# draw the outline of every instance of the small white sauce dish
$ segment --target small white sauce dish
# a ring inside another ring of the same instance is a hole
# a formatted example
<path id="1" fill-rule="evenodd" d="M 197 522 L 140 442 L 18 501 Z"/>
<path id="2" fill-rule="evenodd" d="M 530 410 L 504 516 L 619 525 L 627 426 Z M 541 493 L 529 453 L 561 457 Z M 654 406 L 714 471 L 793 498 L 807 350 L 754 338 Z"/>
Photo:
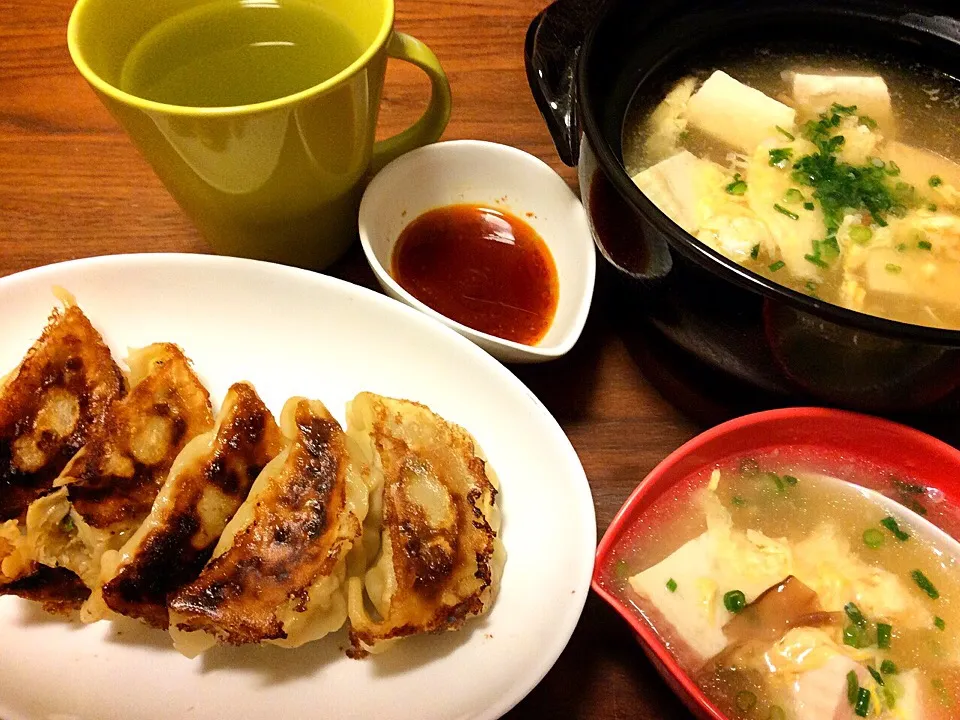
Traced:
<path id="1" fill-rule="evenodd" d="M 433 144 L 408 153 L 388 164 L 371 182 L 363 197 L 359 214 L 359 235 L 368 262 L 386 293 L 449 326 L 503 362 L 532 363 L 554 359 L 567 353 L 580 338 L 593 298 L 596 271 L 595 250 L 585 211 L 576 195 L 558 174 L 536 157 L 512 147 L 484 141 L 460 140 Z M 393 248 L 405 226 L 431 209 L 455 204 L 474 204 L 507 211 L 528 223 L 540 236 L 553 256 L 557 272 L 558 302 L 554 321 L 537 345 L 526 345 L 474 330 L 431 309 L 400 286 L 390 273 Z"/>

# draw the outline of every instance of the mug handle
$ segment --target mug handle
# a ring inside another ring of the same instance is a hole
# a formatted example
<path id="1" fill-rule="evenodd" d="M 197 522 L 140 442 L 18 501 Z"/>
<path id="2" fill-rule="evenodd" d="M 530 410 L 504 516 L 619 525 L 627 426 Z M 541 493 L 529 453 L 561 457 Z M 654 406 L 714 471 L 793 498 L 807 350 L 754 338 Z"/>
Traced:
<path id="1" fill-rule="evenodd" d="M 387 53 L 389 57 L 409 62 L 425 71 L 431 82 L 431 97 L 427 108 L 418 121 L 404 131 L 392 137 L 374 143 L 371 165 L 372 172 L 376 172 L 391 161 L 410 150 L 434 142 L 439 139 L 447 125 L 451 114 L 452 101 L 449 82 L 437 58 L 427 45 L 413 37 L 401 32 L 394 32 L 387 46 Z"/>

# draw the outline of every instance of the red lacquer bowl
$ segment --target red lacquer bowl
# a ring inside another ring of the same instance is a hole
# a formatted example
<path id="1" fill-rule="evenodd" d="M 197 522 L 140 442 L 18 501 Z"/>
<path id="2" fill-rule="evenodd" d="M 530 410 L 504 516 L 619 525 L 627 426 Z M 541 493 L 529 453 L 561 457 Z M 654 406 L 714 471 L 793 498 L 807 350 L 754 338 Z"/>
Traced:
<path id="1" fill-rule="evenodd" d="M 658 499 L 698 472 L 732 458 L 787 447 L 810 448 L 819 458 L 834 457 L 840 463 L 858 462 L 917 480 L 942 492 L 944 501 L 950 508 L 960 508 L 960 451 L 922 432 L 885 420 L 855 413 L 818 408 L 789 408 L 747 415 L 712 428 L 686 443 L 660 463 L 637 487 L 615 517 L 598 546 L 592 588 L 623 617 L 634 630 L 645 652 L 669 685 L 695 715 L 704 720 L 727 720 L 726 716 L 709 700 L 683 669 L 655 632 L 639 614 L 603 585 L 602 580 L 624 535 Z M 957 527 L 941 527 L 957 538 Z"/>

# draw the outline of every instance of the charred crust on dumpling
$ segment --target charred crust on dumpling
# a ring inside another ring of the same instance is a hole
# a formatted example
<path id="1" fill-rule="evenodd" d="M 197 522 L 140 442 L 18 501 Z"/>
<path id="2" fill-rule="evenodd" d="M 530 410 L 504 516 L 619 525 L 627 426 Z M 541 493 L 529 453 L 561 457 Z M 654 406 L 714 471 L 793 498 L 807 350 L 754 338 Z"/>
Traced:
<path id="1" fill-rule="evenodd" d="M 166 525 L 164 534 L 148 539 L 140 546 L 136 565 L 131 566 L 105 584 L 102 589 L 104 600 L 111 609 L 121 614 L 140 619 L 153 627 L 166 628 L 168 619 L 166 607 L 166 598 L 172 584 L 176 586 L 178 578 L 192 579 L 198 573 L 212 552 L 212 547 L 201 553 L 185 554 L 184 549 L 190 546 L 190 539 L 199 527 L 199 521 L 196 517 L 179 516 Z"/>
<path id="2" fill-rule="evenodd" d="M 186 443 L 195 436 L 210 429 L 214 425 L 209 395 L 194 373 L 189 361 L 177 346 L 165 342 L 150 349 L 157 354 L 152 371 L 145 375 L 122 401 L 115 403 L 108 414 L 103 428 L 66 467 L 64 475 L 68 477 L 70 502 L 90 526 L 100 529 L 110 529 L 122 524 L 136 527 L 149 512 L 174 459 Z"/>
<path id="3" fill-rule="evenodd" d="M 477 568 L 475 575 L 481 582 L 484 588 L 489 587 L 492 581 L 492 572 L 491 565 L 489 561 L 489 556 L 484 552 L 477 552 L 476 556 Z M 479 529 L 483 529 L 481 526 L 475 526 Z"/>
<path id="4" fill-rule="evenodd" d="M 277 609 L 292 601 L 294 612 L 305 612 L 309 599 L 309 588 L 316 579 L 330 575 L 343 554 L 361 530 L 357 520 L 351 533 L 343 534 L 341 521 L 346 503 L 347 452 L 343 430 L 331 416 L 322 417 L 312 412 L 309 401 L 301 400 L 294 411 L 296 437 L 276 462 L 281 464 L 265 486 L 246 502 L 253 507 L 250 522 L 237 531 L 225 552 L 211 560 L 198 579 L 180 590 L 170 599 L 169 608 L 178 615 L 177 629 L 188 631 L 207 631 L 224 643 L 235 645 L 287 638 L 282 622 L 277 616 Z"/>
<path id="5" fill-rule="evenodd" d="M 71 459 L 102 426 L 108 407 L 125 393 L 124 377 L 100 335 L 77 306 L 69 305 L 64 310 L 54 309 L 41 336 L 6 381 L 0 380 L 0 520 L 22 519 L 29 504 L 51 490 L 53 482 Z"/>
<path id="6" fill-rule="evenodd" d="M 38 566 L 37 570 L 29 576 L 0 587 L 0 594 L 14 595 L 22 598 L 40 603 L 46 612 L 57 615 L 69 615 L 78 610 L 89 596 L 90 591 L 78 576 L 69 570 L 62 568 L 52 568 L 44 566 Z"/>
<path id="7" fill-rule="evenodd" d="M 141 619 L 155 627 L 166 628 L 168 624 L 167 600 L 169 595 L 197 578 L 211 556 L 224 525 L 219 525 L 209 537 L 201 531 L 205 523 L 200 510 L 206 493 L 213 487 L 221 494 L 219 503 L 228 503 L 231 508 L 221 520 L 225 524 L 243 501 L 261 468 L 280 451 L 282 444 L 279 430 L 272 416 L 252 387 L 242 382 L 231 386 L 225 405 L 229 414 L 222 418 L 208 450 L 195 462 L 178 470 L 171 508 L 166 508 L 157 526 L 151 528 L 136 548 L 131 561 L 122 565 L 115 576 L 103 586 L 103 597 L 108 606 L 116 612 Z M 210 591 L 221 598 L 236 590 L 225 584 Z"/>

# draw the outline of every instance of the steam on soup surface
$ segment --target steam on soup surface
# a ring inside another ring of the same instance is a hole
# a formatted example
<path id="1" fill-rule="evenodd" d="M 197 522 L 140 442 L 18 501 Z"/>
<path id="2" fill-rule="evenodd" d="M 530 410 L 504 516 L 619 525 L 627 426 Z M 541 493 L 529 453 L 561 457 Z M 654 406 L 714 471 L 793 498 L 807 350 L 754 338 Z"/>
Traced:
<path id="1" fill-rule="evenodd" d="M 604 572 L 604 584 L 625 599 L 649 623 L 708 697 L 730 718 L 765 720 L 843 720 L 867 717 L 879 720 L 943 720 L 960 716 L 960 561 L 949 541 L 937 542 L 921 531 L 919 516 L 899 507 L 895 512 L 863 494 L 862 488 L 810 469 L 818 466 L 805 457 L 795 462 L 783 454 L 740 459 L 692 478 L 687 486 L 658 500 L 636 526 Z M 958 518 L 933 490 L 876 473 L 870 480 L 882 491 L 956 533 Z"/>
<path id="2" fill-rule="evenodd" d="M 946 76 L 918 67 L 904 67 L 890 60 L 838 56 L 828 51 L 814 55 L 764 51 L 680 78 L 651 104 L 638 97 L 628 114 L 623 141 L 625 166 L 637 185 L 669 217 L 708 246 L 736 262 L 789 288 L 847 308 L 913 324 L 960 329 L 960 92 L 960 84 Z"/>

